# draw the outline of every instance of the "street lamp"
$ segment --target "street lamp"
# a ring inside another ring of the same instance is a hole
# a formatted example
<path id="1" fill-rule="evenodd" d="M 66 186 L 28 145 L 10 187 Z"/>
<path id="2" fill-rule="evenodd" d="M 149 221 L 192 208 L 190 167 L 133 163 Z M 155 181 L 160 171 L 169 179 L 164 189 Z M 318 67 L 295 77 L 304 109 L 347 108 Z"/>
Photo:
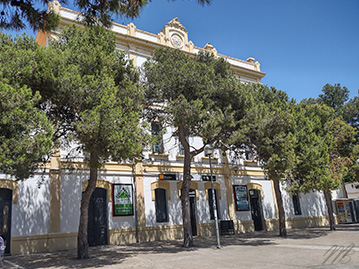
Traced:
<path id="1" fill-rule="evenodd" d="M 209 156 L 210 172 L 211 183 L 212 193 L 212 198 L 214 215 L 216 231 L 217 243 L 217 249 L 219 249 L 221 248 L 220 244 L 219 231 L 218 222 L 217 209 L 216 198 L 214 189 L 213 176 L 212 168 L 211 157 L 214 151 L 214 149 L 213 145 L 206 145 L 204 149 L 205 154 L 208 156 Z"/>

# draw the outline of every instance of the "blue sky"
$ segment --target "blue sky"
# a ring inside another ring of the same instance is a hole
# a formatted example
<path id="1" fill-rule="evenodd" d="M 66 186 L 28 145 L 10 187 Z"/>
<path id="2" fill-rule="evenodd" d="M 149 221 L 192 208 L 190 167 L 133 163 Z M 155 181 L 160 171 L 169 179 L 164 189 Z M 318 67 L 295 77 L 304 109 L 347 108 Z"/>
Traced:
<path id="1" fill-rule="evenodd" d="M 262 71 L 268 75 L 261 81 L 265 84 L 287 92 L 289 96 L 299 101 L 304 98 L 317 97 L 325 83 L 339 83 L 349 89 L 351 98 L 358 95 L 359 83 L 359 0 L 213 0 L 211 5 L 203 7 L 197 4 L 197 0 L 153 0 L 142 12 L 140 18 L 133 20 L 120 18 L 116 18 L 115 22 L 128 24 L 132 22 L 140 29 L 154 33 L 158 33 L 167 22 L 176 17 L 186 28 L 190 39 L 196 46 L 203 47 L 208 41 L 216 48 L 219 53 L 245 60 L 249 57 L 253 57 L 260 62 Z"/>

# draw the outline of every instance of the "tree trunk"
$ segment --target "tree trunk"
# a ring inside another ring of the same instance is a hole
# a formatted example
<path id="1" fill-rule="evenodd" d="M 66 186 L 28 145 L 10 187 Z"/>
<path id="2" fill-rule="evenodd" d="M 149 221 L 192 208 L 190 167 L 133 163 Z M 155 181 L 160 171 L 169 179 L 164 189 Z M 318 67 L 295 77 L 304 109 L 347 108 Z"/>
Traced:
<path id="1" fill-rule="evenodd" d="M 334 219 L 333 210 L 332 204 L 330 191 L 323 191 L 327 207 L 328 214 L 329 220 L 329 224 L 331 232 L 332 231 L 336 229 L 335 227 L 335 223 Z"/>
<path id="2" fill-rule="evenodd" d="M 279 235 L 285 237 L 287 234 L 285 220 L 285 213 L 283 205 L 283 201 L 281 192 L 280 187 L 280 183 L 279 179 L 272 179 L 273 181 L 276 198 L 278 211 L 279 217 L 278 215 L 279 221 Z"/>
<path id="3" fill-rule="evenodd" d="M 90 200 L 91 196 L 94 191 L 96 187 L 97 176 L 98 166 L 98 161 L 99 159 L 97 155 L 91 153 L 90 158 L 90 176 L 86 190 L 82 194 L 81 204 L 80 211 L 80 218 L 78 234 L 78 239 L 77 254 L 79 259 L 85 259 L 89 258 L 88 251 L 89 247 L 88 242 L 88 236 L 87 232 L 88 228 L 88 213 Z"/>
<path id="4" fill-rule="evenodd" d="M 184 148 L 185 156 L 184 160 L 183 175 L 183 182 L 181 191 L 181 195 L 182 211 L 184 240 L 183 247 L 189 248 L 193 246 L 193 238 L 191 222 L 190 205 L 190 200 L 189 196 L 191 177 L 190 171 L 191 167 L 191 156 L 188 142 L 186 138 L 184 127 L 179 127 L 179 138 Z"/>

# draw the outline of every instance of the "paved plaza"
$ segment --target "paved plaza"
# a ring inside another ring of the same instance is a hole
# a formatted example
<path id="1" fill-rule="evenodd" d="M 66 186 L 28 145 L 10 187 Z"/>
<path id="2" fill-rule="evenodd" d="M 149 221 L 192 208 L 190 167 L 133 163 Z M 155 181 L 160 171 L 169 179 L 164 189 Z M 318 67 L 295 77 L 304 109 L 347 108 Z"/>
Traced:
<path id="1" fill-rule="evenodd" d="M 195 248 L 185 249 L 181 247 L 182 240 L 153 242 L 116 246 L 112 245 L 90 248 L 90 258 L 86 260 L 76 260 L 76 250 L 64 251 L 53 253 L 46 253 L 27 255 L 14 255 L 4 257 L 3 268 L 142 268 L 183 268 L 187 269 L 194 268 L 198 269 L 203 268 L 359 268 L 359 224 L 339 225 L 337 231 L 331 232 L 326 228 L 289 229 L 287 238 L 281 238 L 274 232 L 257 232 L 228 236 L 221 236 L 222 249 L 216 249 L 216 237 L 195 237 Z"/>

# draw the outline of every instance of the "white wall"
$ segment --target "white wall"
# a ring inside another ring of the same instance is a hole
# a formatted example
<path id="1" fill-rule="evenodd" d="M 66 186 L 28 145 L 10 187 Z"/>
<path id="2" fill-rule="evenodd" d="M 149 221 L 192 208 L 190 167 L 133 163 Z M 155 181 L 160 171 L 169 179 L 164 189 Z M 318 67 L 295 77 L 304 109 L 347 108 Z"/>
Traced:
<path id="1" fill-rule="evenodd" d="M 275 218 L 275 208 L 274 204 L 272 188 L 271 183 L 269 180 L 265 180 L 256 178 L 254 178 L 247 176 L 243 176 L 239 177 L 233 177 L 232 180 L 232 186 L 235 185 L 246 185 L 249 183 L 256 183 L 261 185 L 262 186 L 263 194 L 262 205 L 263 211 L 263 215 L 265 219 L 270 219 Z M 251 212 L 250 210 L 248 211 L 235 211 L 236 219 L 244 221 L 245 220 L 252 220 Z M 232 197 L 233 203 L 234 205 L 234 199 L 233 194 L 232 192 Z M 248 198 L 248 202 L 250 203 L 249 196 Z"/>
<path id="2" fill-rule="evenodd" d="M 212 222 L 215 221 L 210 219 L 210 213 L 209 200 L 206 199 L 206 191 L 204 186 L 206 182 L 202 181 L 198 182 L 200 198 L 197 204 L 198 214 L 200 222 Z M 229 215 L 227 201 L 226 188 L 224 180 L 224 177 L 219 175 L 215 175 L 216 177 L 216 182 L 220 184 L 221 200 L 219 193 L 217 193 L 218 201 L 219 216 L 218 216 L 220 220 L 227 220 L 229 219 Z"/>
<path id="3" fill-rule="evenodd" d="M 292 198 L 289 193 L 285 189 L 285 184 L 281 184 L 281 189 L 283 201 L 284 208 L 286 217 L 295 217 L 318 216 L 322 216 L 327 215 L 326 203 L 322 192 L 314 191 L 316 192 L 310 192 L 306 194 L 302 193 L 299 194 L 300 198 L 301 215 L 295 215 L 293 203 Z"/>
<path id="4" fill-rule="evenodd" d="M 170 189 L 171 199 L 167 201 L 167 205 L 168 211 L 169 221 L 165 223 L 157 223 L 156 220 L 155 201 L 152 200 L 151 189 L 151 183 L 158 180 L 158 174 L 147 174 L 144 178 L 145 207 L 146 225 L 150 226 L 161 225 L 178 225 L 182 224 L 182 208 L 181 201 L 179 198 L 177 186 L 178 180 L 174 181 L 166 181 L 170 183 Z M 206 198 L 205 188 L 204 185 L 206 182 L 202 181 L 194 180 L 198 185 L 199 198 L 196 202 L 196 219 L 197 223 L 211 222 L 210 217 L 209 202 Z M 221 200 L 218 194 L 219 208 L 219 215 L 220 219 L 229 219 L 228 209 L 227 205 L 225 183 L 222 176 L 217 177 L 217 182 L 220 183 L 221 193 Z M 199 178 L 196 174 L 196 178 Z"/>
<path id="5" fill-rule="evenodd" d="M 271 219 L 276 218 L 275 211 L 275 207 L 274 200 L 275 198 L 273 194 L 272 186 L 272 182 L 269 180 L 256 180 L 252 182 L 254 182 L 258 183 L 262 185 L 263 193 L 263 210 L 264 218 L 267 219 Z"/>
<path id="6" fill-rule="evenodd" d="M 135 227 L 135 215 L 129 216 L 113 216 L 112 209 L 112 202 L 108 201 L 108 211 L 109 229 L 115 229 L 122 228 Z M 104 179 L 114 184 L 132 184 L 132 176 L 130 172 L 127 173 L 115 174 L 108 175 L 108 173 L 101 171 L 100 176 L 99 174 L 99 179 Z M 109 194 L 112 196 L 112 193 Z"/>
<path id="7" fill-rule="evenodd" d="M 136 55 L 136 63 L 138 64 L 136 64 L 138 68 L 142 68 L 143 64 L 147 61 L 147 57 L 138 55 Z"/>
<path id="8" fill-rule="evenodd" d="M 182 217 L 181 202 L 178 198 L 177 185 L 178 181 L 168 181 L 170 184 L 170 193 L 171 199 L 167 200 L 168 218 L 169 222 L 157 223 L 156 220 L 156 215 L 155 202 L 152 198 L 151 183 L 158 180 L 158 174 L 151 174 L 147 173 L 144 177 L 144 195 L 145 193 L 144 201 L 146 222 L 146 226 L 150 226 L 176 224 L 182 224 Z"/>
<path id="9" fill-rule="evenodd" d="M 47 234 L 49 230 L 50 204 L 49 199 L 49 177 L 46 175 L 43 177 L 39 174 L 19 183 L 18 188 L 18 203 L 12 205 L 12 217 L 11 221 L 12 225 L 11 235 L 14 236 L 34 235 L 41 234 Z"/>
<path id="10" fill-rule="evenodd" d="M 89 180 L 89 172 L 78 170 L 76 171 L 63 171 L 61 182 L 61 232 L 74 232 L 78 231 L 80 212 L 80 207 L 82 191 L 82 182 Z M 135 227 L 135 221 L 134 216 L 117 216 L 113 217 L 112 212 L 112 203 L 108 198 L 108 217 L 109 229 L 113 229 L 129 227 Z M 99 171 L 98 179 L 109 181 L 111 183 L 131 184 L 132 180 L 131 173 L 123 173 L 119 174 L 103 171 Z M 112 192 L 107 194 L 111 196 Z"/>
<path id="11" fill-rule="evenodd" d="M 89 173 L 85 171 L 78 170 L 76 171 L 63 171 L 61 177 L 61 232 L 77 232 L 79 226 L 80 206 L 82 190 L 82 182 L 89 178 Z"/>

